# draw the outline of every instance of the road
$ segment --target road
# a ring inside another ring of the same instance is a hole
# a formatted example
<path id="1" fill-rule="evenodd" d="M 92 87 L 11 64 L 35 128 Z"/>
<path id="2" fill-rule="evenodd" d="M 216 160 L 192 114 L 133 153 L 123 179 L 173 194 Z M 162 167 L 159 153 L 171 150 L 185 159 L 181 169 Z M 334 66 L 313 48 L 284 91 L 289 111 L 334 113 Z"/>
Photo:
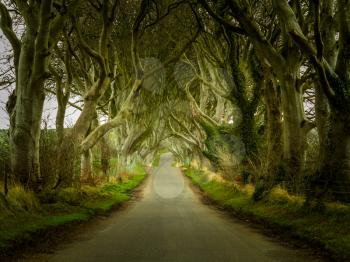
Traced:
<path id="1" fill-rule="evenodd" d="M 161 158 L 159 167 L 155 169 L 145 184 L 141 199 L 131 204 L 125 209 L 117 212 L 101 224 L 96 231 L 86 232 L 84 238 L 59 248 L 48 260 L 53 262 L 121 261 L 126 262 L 133 261 L 202 262 L 223 262 L 228 261 L 247 262 L 281 261 L 285 262 L 322 261 L 317 258 L 311 257 L 306 251 L 293 249 L 282 245 L 275 240 L 270 239 L 248 226 L 236 221 L 215 209 L 202 203 L 199 196 L 191 190 L 187 180 L 182 177 L 180 170 L 172 165 L 172 155 L 164 154 Z"/>

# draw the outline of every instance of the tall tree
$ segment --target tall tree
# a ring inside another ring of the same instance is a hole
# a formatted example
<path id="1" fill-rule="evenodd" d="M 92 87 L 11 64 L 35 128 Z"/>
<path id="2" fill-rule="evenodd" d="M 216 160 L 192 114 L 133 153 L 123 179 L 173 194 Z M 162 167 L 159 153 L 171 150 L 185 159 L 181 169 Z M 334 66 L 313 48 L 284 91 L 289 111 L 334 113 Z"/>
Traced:
<path id="1" fill-rule="evenodd" d="M 73 8 L 77 1 L 71 1 L 69 5 L 64 1 L 60 2 L 55 2 L 51 0 L 39 1 L 25 1 L 19 0 L 13 2 L 14 6 L 23 18 L 24 24 L 24 33 L 20 40 L 12 28 L 12 21 L 8 6 L 1 2 L 0 5 L 0 12 L 1 16 L 0 27 L 11 44 L 14 52 L 14 60 L 16 76 L 16 87 L 14 93 L 11 97 L 7 108 L 11 118 L 10 123 L 11 159 L 11 168 L 14 179 L 26 186 L 35 186 L 40 180 L 39 144 L 41 119 L 45 95 L 44 89 L 45 81 L 48 76 L 48 65 L 52 51 L 56 44 L 59 35 L 67 19 L 69 11 Z"/>

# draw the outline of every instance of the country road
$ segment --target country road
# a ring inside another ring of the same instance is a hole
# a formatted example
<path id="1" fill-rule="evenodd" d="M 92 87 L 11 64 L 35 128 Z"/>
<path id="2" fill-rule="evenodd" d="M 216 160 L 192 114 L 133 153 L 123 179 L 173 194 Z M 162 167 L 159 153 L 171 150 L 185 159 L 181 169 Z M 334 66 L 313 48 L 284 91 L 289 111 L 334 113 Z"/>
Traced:
<path id="1" fill-rule="evenodd" d="M 159 167 L 154 169 L 152 176 L 148 178 L 143 191 L 141 199 L 132 204 L 108 218 L 95 230 L 85 233 L 85 236 L 81 239 L 58 248 L 56 252 L 49 257 L 48 261 L 56 262 L 113 261 L 153 261 L 203 262 L 248 261 L 255 262 L 272 261 L 301 262 L 322 261 L 309 255 L 306 251 L 293 249 L 280 244 L 275 240 L 270 239 L 246 225 L 240 223 L 212 208 L 203 204 L 197 194 L 193 192 L 188 183 L 183 177 L 179 169 L 172 166 L 172 155 L 164 154 L 161 158 Z"/>

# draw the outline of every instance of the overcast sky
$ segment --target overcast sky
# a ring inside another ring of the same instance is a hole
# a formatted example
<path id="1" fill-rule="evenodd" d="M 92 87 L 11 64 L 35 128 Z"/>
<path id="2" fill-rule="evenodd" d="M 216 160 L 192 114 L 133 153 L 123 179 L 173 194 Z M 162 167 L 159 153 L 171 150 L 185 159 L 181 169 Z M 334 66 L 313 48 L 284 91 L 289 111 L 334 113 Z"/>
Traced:
<path id="1" fill-rule="evenodd" d="M 48 127 L 50 128 L 54 128 L 55 126 L 55 120 L 57 109 L 57 103 L 54 97 L 47 97 L 45 101 L 43 115 L 42 119 L 46 122 L 48 123 Z M 0 125 L 0 129 L 7 129 L 9 126 L 9 118 L 7 113 L 5 109 L 5 105 L 8 99 L 8 91 L 6 90 L 0 90 Z M 73 125 L 79 115 L 79 111 L 71 107 L 70 106 L 67 110 L 65 122 L 65 126 L 68 127 Z"/>
<path id="2" fill-rule="evenodd" d="M 42 119 L 47 121 L 49 128 L 55 128 L 55 120 L 57 109 L 57 103 L 55 97 L 51 97 L 47 96 L 45 101 L 43 115 Z M 11 92 L 12 91 L 7 89 L 3 90 L 0 89 L 0 129 L 7 129 L 9 126 L 9 117 L 6 111 L 6 103 Z M 76 120 L 79 115 L 79 113 L 76 109 L 69 107 L 66 114 L 65 125 L 66 127 L 71 126 L 75 123 Z M 8 51 L 6 50 L 10 50 L 10 46 L 7 40 L 3 35 L 2 31 L 0 29 L 0 57 Z M 5 65 L 0 65 L 1 66 L 7 66 Z"/>
<path id="3" fill-rule="evenodd" d="M 9 124 L 8 116 L 5 110 L 5 104 L 7 100 L 8 96 L 8 91 L 6 90 L 0 90 L 0 125 L 0 129 L 7 129 Z"/>
<path id="4" fill-rule="evenodd" d="M 1 90 L 0 88 L 0 129 L 8 128 L 9 123 L 8 116 L 5 109 L 5 105 L 8 99 L 9 93 L 11 91 L 7 90 Z M 0 31 L 0 56 L 3 57 L 3 56 L 7 51 L 10 48 L 6 38 L 4 36 L 1 30 Z M 2 67 L 4 66 L 0 64 L 1 68 Z M 1 89 L 1 85 L 0 87 Z"/>

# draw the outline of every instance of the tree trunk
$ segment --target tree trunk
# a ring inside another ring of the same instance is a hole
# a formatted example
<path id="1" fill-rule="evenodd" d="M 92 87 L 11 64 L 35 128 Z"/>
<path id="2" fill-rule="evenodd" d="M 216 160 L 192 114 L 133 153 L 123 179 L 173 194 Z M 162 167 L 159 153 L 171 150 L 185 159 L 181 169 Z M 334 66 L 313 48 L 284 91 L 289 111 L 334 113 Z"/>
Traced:
<path id="1" fill-rule="evenodd" d="M 68 131 L 65 135 L 60 147 L 58 155 L 58 162 L 61 167 L 58 171 L 58 179 L 54 187 L 64 187 L 71 186 L 74 180 L 74 178 L 77 174 L 76 169 L 77 164 L 79 160 L 80 150 L 80 145 L 88 133 L 93 119 L 96 118 L 96 102 L 92 100 L 85 99 L 84 107 L 77 121 L 72 129 Z M 88 151 L 89 147 L 88 149 L 83 151 L 84 152 Z"/>
<path id="2" fill-rule="evenodd" d="M 267 81 L 264 92 L 264 96 L 266 112 L 266 134 L 267 152 L 266 156 L 267 164 L 267 175 L 268 175 L 275 179 L 278 172 L 278 167 L 281 163 L 282 155 L 282 118 L 281 107 L 280 94 L 272 81 Z"/>
<path id="3" fill-rule="evenodd" d="M 36 76 L 34 71 L 31 76 L 28 71 L 33 70 L 33 63 L 34 57 L 33 53 L 35 38 L 31 31 L 25 33 L 21 52 L 17 79 L 16 94 L 16 102 L 14 112 L 12 118 L 10 132 L 11 154 L 11 170 L 16 180 L 25 186 L 34 187 L 39 182 L 40 178 L 39 142 L 40 138 L 40 129 L 43 106 L 45 97 L 44 92 L 44 78 L 41 71 Z"/>
<path id="4" fill-rule="evenodd" d="M 282 161 L 283 150 L 282 133 L 283 135 L 282 123 L 281 98 L 280 89 L 276 82 L 274 82 L 266 76 L 265 86 L 263 94 L 263 98 L 266 110 L 265 121 L 266 156 L 262 159 L 265 160 L 266 166 L 262 165 L 262 169 L 260 171 L 263 175 L 260 181 L 255 181 L 256 187 L 253 197 L 256 201 L 265 197 L 268 192 L 277 184 L 279 183 L 282 177 L 281 176 L 280 169 Z M 268 75 L 266 71 L 264 75 Z"/>
<path id="5" fill-rule="evenodd" d="M 40 129 L 43 106 L 45 97 L 44 90 L 44 83 L 48 76 L 48 64 L 50 59 L 51 51 L 57 41 L 57 36 L 62 28 L 66 18 L 65 13 L 52 12 L 53 0 L 47 0 L 45 1 L 34 1 L 17 4 L 16 5 L 25 23 L 24 29 L 25 33 L 20 41 L 12 29 L 12 22 L 6 6 L 0 3 L 1 13 L 1 28 L 12 45 L 14 54 L 14 63 L 16 78 L 16 98 L 15 107 L 9 105 L 11 117 L 10 126 L 11 166 L 11 170 L 15 179 L 23 185 L 38 189 L 37 183 L 41 180 L 40 173 L 39 150 Z"/>
<path id="6" fill-rule="evenodd" d="M 338 1 L 338 8 L 339 12 L 338 17 L 339 29 L 339 53 L 337 57 L 334 52 L 330 52 L 332 45 L 335 42 L 334 37 L 335 33 L 334 28 L 334 23 L 330 23 L 322 29 L 325 36 L 325 56 L 331 68 L 335 68 L 335 72 L 339 78 L 338 81 L 330 81 L 332 90 L 334 91 L 336 96 L 329 99 L 330 109 L 330 114 L 329 125 L 326 130 L 327 134 L 325 141 L 321 146 L 322 154 L 320 160 L 317 181 L 317 185 L 321 187 L 321 195 L 328 191 L 337 200 L 350 202 L 350 124 L 350 112 L 349 108 L 350 102 L 349 96 L 350 78 L 349 69 L 350 71 L 350 49 L 349 45 L 350 33 L 350 1 Z M 325 1 L 328 20 L 332 22 L 332 12 L 333 8 L 329 2 Z M 335 56 L 338 59 L 335 61 Z"/>
<path id="7" fill-rule="evenodd" d="M 350 194 L 349 190 L 350 186 L 350 128 L 349 124 L 350 122 L 349 115 L 345 115 L 341 112 L 337 112 L 331 111 L 330 127 L 326 142 L 324 146 L 325 147 L 324 158 L 319 171 L 318 181 L 317 185 L 321 186 L 321 193 L 330 192 L 335 199 L 350 202 Z"/>
<path id="8" fill-rule="evenodd" d="M 336 38 L 336 31 L 333 15 L 334 9 L 334 5 L 333 1 L 325 0 L 322 4 L 320 19 L 321 19 L 321 29 L 320 27 L 324 49 L 324 57 L 334 71 L 336 64 L 337 59 Z M 330 110 L 327 98 L 324 93 L 321 86 L 318 84 L 316 84 L 315 91 L 315 103 L 316 123 L 318 134 L 320 147 L 319 148 L 319 166 L 321 166 L 327 158 L 327 140 L 328 140 L 327 136 L 330 126 L 330 120 L 329 122 L 330 114 Z"/>
<path id="9" fill-rule="evenodd" d="M 255 129 L 255 123 L 254 116 L 250 113 L 245 114 L 242 110 L 242 119 L 244 119 L 239 126 L 240 136 L 244 145 L 245 145 L 245 150 L 247 159 L 249 159 L 253 157 L 257 152 L 257 135 Z"/>
<path id="10" fill-rule="evenodd" d="M 296 88 L 295 78 L 286 76 L 282 81 L 281 96 L 283 115 L 283 157 L 285 173 L 285 179 L 292 182 L 293 190 L 297 189 L 303 171 L 305 158 L 305 150 L 306 134 L 303 128 L 305 123 L 301 93 L 295 90 Z"/>
<path id="11" fill-rule="evenodd" d="M 324 109 L 321 115 L 323 122 L 320 139 L 320 154 L 315 186 L 313 194 L 318 198 L 323 197 L 325 193 L 330 193 L 334 199 L 346 202 L 350 202 L 350 128 L 349 121 L 350 109 L 349 89 L 350 77 L 349 73 L 350 67 L 350 49 L 349 45 L 350 33 L 350 1 L 338 1 L 339 16 L 337 21 L 332 17 L 333 9 L 332 3 L 325 1 L 326 6 L 328 9 L 325 15 L 323 14 L 325 24 L 322 32 L 325 50 L 324 58 L 328 63 L 328 70 L 337 75 L 338 78 L 336 82 L 331 74 L 327 75 L 332 91 L 336 95 L 332 97 L 323 89 L 319 91 L 325 100 L 327 94 L 328 102 L 324 101 Z M 335 25 L 340 22 L 339 40 L 336 44 L 336 34 Z M 337 43 L 339 46 L 339 54 L 335 47 Z M 320 86 L 325 83 L 320 81 Z"/>
<path id="12" fill-rule="evenodd" d="M 16 119 L 16 123 L 15 127 L 11 128 L 11 133 L 10 137 L 11 141 L 11 162 L 12 172 L 15 176 L 15 180 L 17 180 L 23 185 L 32 187 L 39 181 L 40 177 L 39 145 L 40 135 L 40 128 L 42 111 L 44 100 L 44 94 L 37 94 L 33 95 L 29 94 L 24 94 L 21 92 L 17 92 Z"/>
<path id="13" fill-rule="evenodd" d="M 93 183 L 92 169 L 91 156 L 91 150 L 86 150 L 88 151 L 83 152 L 81 156 L 81 180 L 86 182 L 89 183 Z"/>
<path id="14" fill-rule="evenodd" d="M 327 157 L 327 146 L 326 148 L 327 140 L 327 134 L 330 127 L 328 126 L 330 125 L 329 118 L 329 108 L 327 99 L 323 92 L 319 86 L 315 86 L 315 119 L 317 128 L 319 143 L 320 147 L 319 145 L 318 159 L 319 163 L 323 163 L 324 161 Z"/>
<path id="15" fill-rule="evenodd" d="M 101 150 L 101 165 L 102 171 L 104 175 L 108 175 L 109 165 L 110 151 L 108 141 L 109 140 L 105 137 L 104 136 L 101 140 L 100 144 Z"/>
<path id="16" fill-rule="evenodd" d="M 62 142 L 64 137 L 64 123 L 67 105 L 69 100 L 69 97 L 70 93 L 66 91 L 68 93 L 64 94 L 63 90 L 63 83 L 61 83 L 59 78 L 56 82 L 57 93 L 56 95 L 57 101 L 58 107 L 57 105 L 56 124 L 57 144 L 61 145 Z M 69 81 L 66 85 L 66 89 L 69 89 L 69 85 L 71 85 L 71 81 Z"/>
<path id="17" fill-rule="evenodd" d="M 136 79 L 134 82 L 132 89 L 116 115 L 114 118 L 96 128 L 96 129 L 87 136 L 81 144 L 81 148 L 82 150 L 86 150 L 93 147 L 104 135 L 112 129 L 117 127 L 124 123 L 126 116 L 130 115 L 130 110 L 132 105 L 132 101 L 136 94 L 137 94 L 137 90 L 142 86 L 143 80 Z"/>

